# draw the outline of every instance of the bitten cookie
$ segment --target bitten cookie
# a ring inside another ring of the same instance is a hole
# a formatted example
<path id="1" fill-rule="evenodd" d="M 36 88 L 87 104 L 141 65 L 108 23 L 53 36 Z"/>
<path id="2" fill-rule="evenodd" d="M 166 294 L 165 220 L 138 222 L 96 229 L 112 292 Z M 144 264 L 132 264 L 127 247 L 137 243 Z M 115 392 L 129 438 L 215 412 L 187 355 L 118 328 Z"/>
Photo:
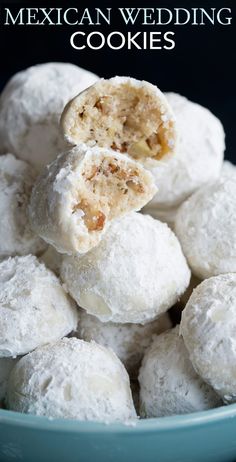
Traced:
<path id="1" fill-rule="evenodd" d="M 158 192 L 146 207 L 148 214 L 157 216 L 159 211 L 173 209 L 177 207 L 194 192 L 201 187 L 213 181 L 217 180 L 220 175 L 222 166 L 225 144 L 224 140 L 225 136 L 223 127 L 220 121 L 206 108 L 189 100 L 181 95 L 173 93 L 166 93 L 166 97 L 176 117 L 176 127 L 178 131 L 179 140 L 175 156 L 166 156 L 158 165 L 151 168 L 152 173 L 158 186 Z"/>
<path id="2" fill-rule="evenodd" d="M 183 340 L 179 335 L 179 325 L 175 328 L 157 336 L 149 349 L 145 354 L 139 375 L 140 389 L 140 415 L 143 417 L 158 417 L 177 414 L 184 414 L 209 409 L 221 405 L 221 399 L 208 384 L 204 383 L 200 376 L 197 375 L 190 361 L 188 352 L 184 344 Z"/>
<path id="3" fill-rule="evenodd" d="M 50 166 L 37 181 L 32 193 L 30 205 L 30 219 L 33 230 L 47 242 L 55 247 L 58 252 L 74 255 L 86 252 L 98 244 L 110 221 L 132 210 L 139 210 L 154 194 L 156 190 L 151 174 L 142 167 L 139 163 L 128 157 L 115 152 L 109 149 L 95 147 L 91 148 L 85 145 L 80 145 L 71 150 L 60 155 Z"/>
<path id="4" fill-rule="evenodd" d="M 16 74 L 9 80 L 2 93 L 0 99 L 0 145 L 2 152 L 11 152 L 21 159 L 28 161 L 39 171 L 56 157 L 59 152 L 66 149 L 65 144 L 59 130 L 59 119 L 62 111 L 66 103 L 79 92 L 91 85 L 99 78 L 96 75 L 72 64 L 64 63 L 47 63 L 33 66 Z"/>
<path id="5" fill-rule="evenodd" d="M 99 245 L 83 256 L 77 257 L 64 256 L 61 271 L 61 276 L 70 294 L 88 313 L 96 316 L 103 322 L 110 321 L 120 323 L 146 323 L 169 309 L 178 299 L 188 286 L 190 278 L 190 272 L 178 241 L 173 232 L 164 224 L 147 216 L 134 212 L 112 222 Z"/>
<path id="6" fill-rule="evenodd" d="M 162 92 L 152 84 L 127 77 L 115 77 L 108 80 L 102 79 L 85 91 L 81 93 L 66 105 L 61 118 L 61 126 L 66 140 L 73 145 L 83 142 L 92 145 L 96 144 L 102 147 L 111 148 L 122 153 L 127 153 L 134 158 L 147 164 L 156 165 L 158 160 L 167 154 L 175 151 L 176 143 L 175 119 L 171 108 Z"/>
<path id="7" fill-rule="evenodd" d="M 231 177 L 223 176 L 220 180 L 203 188 L 195 193 L 185 202 L 181 206 L 178 211 L 175 224 L 175 231 L 181 243 L 183 251 L 194 274 L 201 279 L 204 279 L 218 274 L 236 271 L 236 177 Z"/>
<path id="8" fill-rule="evenodd" d="M 235 372 L 236 356 L 236 339 L 235 335 L 236 325 L 236 318 L 235 314 L 236 304 L 236 273 L 230 273 L 221 275 L 207 279 L 200 284 L 193 292 L 183 312 L 180 329 L 184 339 L 185 344 L 189 352 L 191 362 L 196 370 L 202 377 L 205 381 L 209 383 L 222 398 L 226 402 L 236 402 L 236 376 Z"/>
<path id="9" fill-rule="evenodd" d="M 44 241 L 34 234 L 30 227 L 28 217 L 28 205 L 33 184 L 35 180 L 35 175 L 33 171 L 26 162 L 16 159 L 12 154 L 0 155 L 0 247 L 0 258 L 17 255 L 25 255 L 30 253 L 39 254 L 43 252 L 47 247 Z"/>
<path id="10" fill-rule="evenodd" d="M 56 276 L 42 264 L 33 256 L 10 258 L 0 262 L 0 357 L 17 356 L 27 353 L 39 346 L 59 339 L 75 329 L 78 321 L 78 313 L 74 303 L 65 292 Z"/>
<path id="11" fill-rule="evenodd" d="M 73 338 L 64 338 L 59 342 L 39 348 L 22 358 L 14 368 L 10 376 L 7 398 L 7 404 L 9 409 L 26 413 L 41 415 L 53 418 L 59 418 L 109 422 L 114 421 L 125 421 L 136 418 L 136 414 L 132 399 L 128 375 L 123 365 L 112 351 L 93 342 L 89 343 Z"/>
<path id="12" fill-rule="evenodd" d="M 109 322 L 105 323 L 100 321 L 97 317 L 87 314 L 85 310 L 81 310 L 79 316 L 79 320 L 77 332 L 77 337 L 89 341 L 93 340 L 102 345 L 110 348 L 114 351 L 125 366 L 131 377 L 136 378 L 140 364 L 145 351 L 151 344 L 154 334 L 158 334 L 170 328 L 171 326 L 171 322 L 168 314 L 165 313 L 155 320 L 144 325 L 138 324 L 129 324 L 113 323 Z"/>

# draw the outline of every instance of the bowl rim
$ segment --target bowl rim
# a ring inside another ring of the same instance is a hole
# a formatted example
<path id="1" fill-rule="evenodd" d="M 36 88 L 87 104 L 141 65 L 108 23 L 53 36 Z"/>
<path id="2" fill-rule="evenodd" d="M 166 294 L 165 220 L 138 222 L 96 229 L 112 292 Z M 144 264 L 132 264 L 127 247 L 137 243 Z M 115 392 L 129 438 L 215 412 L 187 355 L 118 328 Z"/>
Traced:
<path id="1" fill-rule="evenodd" d="M 169 416 L 157 418 L 141 419 L 118 423 L 108 423 L 88 421 L 84 421 L 65 419 L 57 419 L 29 414 L 24 414 L 10 410 L 0 409 L 0 425 L 9 426 L 16 426 L 39 430 L 56 431 L 66 433 L 108 433 L 157 432 L 170 431 L 190 427 L 206 426 L 231 419 L 236 416 L 236 403 L 204 411 L 188 414 Z"/>

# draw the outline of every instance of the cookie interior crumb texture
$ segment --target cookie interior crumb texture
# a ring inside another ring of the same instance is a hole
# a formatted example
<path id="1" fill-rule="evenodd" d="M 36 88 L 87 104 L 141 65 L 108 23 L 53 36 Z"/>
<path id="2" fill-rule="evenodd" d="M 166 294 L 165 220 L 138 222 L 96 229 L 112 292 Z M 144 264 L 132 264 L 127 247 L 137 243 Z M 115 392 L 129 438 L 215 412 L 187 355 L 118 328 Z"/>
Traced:
<path id="1" fill-rule="evenodd" d="M 174 151 L 176 143 L 176 137 L 174 117 L 171 109 L 165 97 L 158 88 L 147 82 L 125 77 L 115 77 L 108 80 L 101 80 L 68 103 L 63 112 L 61 119 L 61 124 L 66 140 L 73 145 L 82 142 L 96 144 L 102 147 L 109 147 L 116 151 L 129 154 L 134 158 L 145 162 L 147 159 L 158 160 L 167 154 Z"/>
<path id="2" fill-rule="evenodd" d="M 158 192 L 147 206 L 148 211 L 151 215 L 171 211 L 175 209 L 194 192 L 203 186 L 218 179 L 220 175 L 222 166 L 225 146 L 225 136 L 223 127 L 219 119 L 212 114 L 209 110 L 202 106 L 193 102 L 178 94 L 172 93 L 167 93 L 165 95 L 174 112 L 176 119 L 176 126 L 178 133 L 178 145 L 174 156 L 165 156 L 162 161 L 150 168 L 158 188 Z"/>
<path id="3" fill-rule="evenodd" d="M 123 215 L 132 210 L 139 210 L 155 193 L 156 189 L 151 174 L 138 163 L 128 157 L 107 149 L 95 147 L 89 148 L 85 145 L 80 145 L 58 157 L 39 179 L 32 193 L 30 209 L 31 224 L 34 230 L 49 243 L 55 246 L 59 252 L 73 254 L 86 252 L 98 243 L 109 222 L 115 218 Z"/>

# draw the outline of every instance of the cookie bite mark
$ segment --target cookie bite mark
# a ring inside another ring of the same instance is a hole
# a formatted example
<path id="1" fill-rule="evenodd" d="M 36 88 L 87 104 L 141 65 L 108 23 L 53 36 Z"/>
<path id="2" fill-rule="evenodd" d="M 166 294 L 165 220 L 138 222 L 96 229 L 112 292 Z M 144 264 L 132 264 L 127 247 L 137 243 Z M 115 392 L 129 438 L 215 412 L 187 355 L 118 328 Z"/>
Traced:
<path id="1" fill-rule="evenodd" d="M 98 244 L 110 221 L 133 210 L 138 210 L 152 198 L 156 191 L 151 174 L 144 169 L 141 165 L 129 157 L 104 148 L 95 147 L 91 148 L 85 145 L 81 145 L 63 154 L 45 171 L 36 184 L 31 199 L 30 214 L 32 227 L 48 242 L 54 246 L 59 252 L 73 255 L 86 252 Z"/>
<path id="2" fill-rule="evenodd" d="M 127 153 L 134 158 L 144 162 L 150 159 L 157 161 L 167 154 L 174 152 L 176 145 L 176 133 L 174 116 L 166 98 L 156 86 L 144 81 L 140 81 L 127 77 L 116 77 L 108 80 L 103 79 L 80 94 L 68 103 L 63 112 L 61 119 L 62 130 L 67 141 L 73 145 L 83 142 L 109 148 L 121 153 Z"/>
<path id="3" fill-rule="evenodd" d="M 73 213 L 79 210 L 82 212 L 82 218 L 89 232 L 90 231 L 100 231 L 104 228 L 107 219 L 115 218 L 121 212 L 123 207 L 133 207 L 133 201 L 138 200 L 138 196 L 147 195 L 147 187 L 144 183 L 140 169 L 135 165 L 128 165 L 126 159 L 114 157 L 113 154 L 104 157 L 103 155 L 99 158 L 94 157 L 84 161 L 84 166 L 81 175 L 81 186 L 78 193 L 79 201 L 73 208 Z"/>

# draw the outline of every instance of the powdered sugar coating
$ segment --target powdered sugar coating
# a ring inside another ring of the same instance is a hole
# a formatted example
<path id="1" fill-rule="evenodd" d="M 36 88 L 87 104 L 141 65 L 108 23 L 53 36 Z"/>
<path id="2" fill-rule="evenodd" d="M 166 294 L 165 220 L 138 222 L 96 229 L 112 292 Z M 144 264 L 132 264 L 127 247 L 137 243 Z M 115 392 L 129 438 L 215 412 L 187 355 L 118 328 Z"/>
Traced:
<path id="1" fill-rule="evenodd" d="M 226 159 L 223 163 L 222 169 L 221 172 L 221 176 L 226 177 L 232 177 L 236 175 L 236 165 L 235 165 Z"/>
<path id="2" fill-rule="evenodd" d="M 0 234 L 1 238 L 0 243 L 0 257 L 4 257 L 17 255 L 25 255 L 30 253 L 39 254 L 45 250 L 46 246 L 45 242 L 32 232 L 29 224 L 28 215 L 28 205 L 33 184 L 35 180 L 35 175 L 33 171 L 26 162 L 16 159 L 12 154 L 0 155 Z"/>
<path id="3" fill-rule="evenodd" d="M 121 323 L 146 323 L 169 309 L 178 299 L 189 284 L 190 272 L 176 236 L 166 225 L 148 216 L 133 212 L 121 218 L 112 222 L 99 245 L 86 254 L 80 257 L 64 257 L 61 269 L 61 276 L 67 287 L 70 294 L 88 313 L 96 316 L 103 322 L 111 321 Z"/>
<path id="4" fill-rule="evenodd" d="M 66 103 L 79 92 L 91 85 L 99 78 L 96 75 L 77 66 L 67 63 L 46 63 L 30 67 L 16 74 L 9 80 L 2 93 L 0 100 L 0 145 L 2 150 L 11 152 L 21 159 L 29 161 L 38 171 L 55 158 L 59 152 L 65 149 L 65 144 L 59 130 L 59 119 L 62 111 Z"/>
<path id="5" fill-rule="evenodd" d="M 178 207 L 166 208 L 160 208 L 147 204 L 141 211 L 144 215 L 149 215 L 155 219 L 163 222 L 168 224 L 168 225 L 173 231 L 175 222 L 177 211 L 178 211 Z"/>
<path id="6" fill-rule="evenodd" d="M 1 401 L 5 398 L 7 388 L 7 384 L 10 373 L 17 361 L 17 359 L 9 358 L 0 358 L 0 403 L 1 405 Z"/>
<path id="7" fill-rule="evenodd" d="M 180 207 L 176 218 L 175 227 L 175 231 L 181 243 L 183 251 L 194 274 L 201 279 L 207 278 L 218 274 L 236 271 L 236 177 L 224 177 L 224 176 L 213 184 L 207 186 L 196 192 L 185 202 Z"/>
<path id="8" fill-rule="evenodd" d="M 236 354 L 236 318 L 235 314 L 236 302 L 236 273 L 229 273 L 210 278 L 202 282 L 193 292 L 183 312 L 180 329 L 184 339 L 185 344 L 189 352 L 191 362 L 196 370 L 202 377 L 205 381 L 209 383 L 222 398 L 226 402 L 236 402 L 236 376 L 235 372 Z"/>
<path id="9" fill-rule="evenodd" d="M 49 245 L 45 252 L 43 253 L 39 259 L 40 261 L 44 263 L 46 267 L 52 271 L 53 271 L 58 277 L 60 273 L 60 269 L 62 261 L 62 254 L 58 253 L 54 247 Z"/>
<path id="10" fill-rule="evenodd" d="M 151 174 L 147 171 L 137 162 L 127 156 L 115 152 L 110 149 L 95 147 L 90 148 L 83 144 L 76 147 L 58 156 L 56 160 L 48 167 L 38 179 L 32 191 L 29 212 L 32 229 L 48 243 L 54 246 L 58 252 L 73 255 L 86 252 L 97 245 L 107 228 L 111 220 L 132 210 L 139 210 L 154 195 L 156 191 Z M 136 187 L 141 189 L 136 191 Z"/>
<path id="11" fill-rule="evenodd" d="M 65 292 L 56 276 L 42 264 L 38 261 L 36 257 L 30 255 L 23 257 L 17 257 L 6 259 L 0 263 L 0 357 L 15 356 L 25 354 L 39 346 L 59 339 L 70 332 L 76 327 L 78 319 L 78 314 L 74 303 Z"/>
<path id="12" fill-rule="evenodd" d="M 153 209 L 174 208 L 180 204 L 194 192 L 199 188 L 208 183 L 217 179 L 220 175 L 222 165 L 225 146 L 224 137 L 224 131 L 221 122 L 207 109 L 198 104 L 191 102 L 186 98 L 178 94 L 172 93 L 166 93 L 165 95 L 176 117 L 176 123 L 179 139 L 177 150 L 174 156 L 166 156 L 154 167 L 151 170 L 158 188 L 158 192 L 147 206 L 148 209 Z"/>
<path id="13" fill-rule="evenodd" d="M 171 326 L 171 322 L 168 314 L 165 313 L 155 320 L 144 325 L 126 323 L 128 324 L 114 323 L 104 323 L 94 316 L 89 315 L 86 311 L 82 310 L 80 312 L 77 334 L 78 338 L 88 341 L 94 340 L 99 344 L 112 349 L 123 363 L 128 371 L 131 377 L 136 377 L 143 356 L 145 351 L 149 346 L 152 341 L 154 334 L 158 334 L 170 328 Z"/>
<path id="14" fill-rule="evenodd" d="M 132 399 L 128 375 L 123 365 L 112 351 L 93 342 L 89 343 L 73 338 L 65 338 L 56 343 L 39 348 L 21 359 L 10 374 L 7 402 L 9 408 L 21 412 L 47 416 L 48 417 L 110 422 L 115 421 L 125 421 L 136 417 Z"/>
<path id="15" fill-rule="evenodd" d="M 220 405 L 221 401 L 219 396 L 215 393 L 213 389 L 201 379 L 194 370 L 189 358 L 188 352 L 184 344 L 183 340 L 179 335 L 179 325 L 175 328 L 157 336 L 149 349 L 145 354 L 139 375 L 140 389 L 140 415 L 143 417 L 158 417 L 177 414 L 184 414 L 209 409 Z"/>

